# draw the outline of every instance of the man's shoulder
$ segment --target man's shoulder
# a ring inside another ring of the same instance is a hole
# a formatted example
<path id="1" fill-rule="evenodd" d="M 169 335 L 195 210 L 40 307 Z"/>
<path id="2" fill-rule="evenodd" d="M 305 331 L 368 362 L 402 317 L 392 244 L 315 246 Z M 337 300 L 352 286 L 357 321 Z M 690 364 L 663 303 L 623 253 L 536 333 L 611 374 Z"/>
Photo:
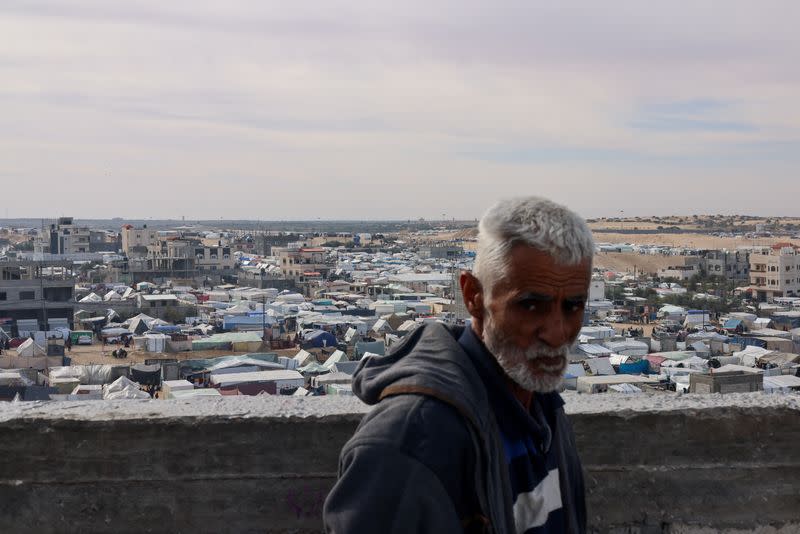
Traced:
<path id="1" fill-rule="evenodd" d="M 404 394 L 387 397 L 380 401 L 370 413 L 366 415 L 348 446 L 379 446 L 393 448 L 410 456 L 420 458 L 441 456 L 448 448 L 469 446 L 472 442 L 467 420 L 461 415 L 455 407 L 440 399 L 422 394 Z"/>

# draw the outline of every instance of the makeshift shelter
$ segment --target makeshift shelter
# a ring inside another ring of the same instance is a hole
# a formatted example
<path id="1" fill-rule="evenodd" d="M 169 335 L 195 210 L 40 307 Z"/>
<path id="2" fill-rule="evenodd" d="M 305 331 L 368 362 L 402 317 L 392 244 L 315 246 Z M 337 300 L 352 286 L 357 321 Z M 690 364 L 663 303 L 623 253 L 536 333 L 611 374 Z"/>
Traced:
<path id="1" fill-rule="evenodd" d="M 305 375 L 309 375 L 314 374 L 318 375 L 321 374 L 329 373 L 330 369 L 315 361 L 313 361 L 308 364 L 304 366 L 297 368 L 297 371 Z"/>
<path id="2" fill-rule="evenodd" d="M 628 383 L 624 383 L 620 384 L 612 384 L 608 386 L 609 390 L 619 393 L 630 394 L 642 393 L 642 389 L 638 387 Z"/>
<path id="3" fill-rule="evenodd" d="M 630 339 L 626 340 L 620 341 L 607 341 L 603 343 L 611 352 L 629 356 L 642 357 L 648 354 L 649 350 L 648 344 L 643 342 Z"/>
<path id="4" fill-rule="evenodd" d="M 586 361 L 592 375 L 602 375 L 604 376 L 615 375 L 616 373 L 608 358 L 593 358 Z"/>
<path id="5" fill-rule="evenodd" d="M 98 295 L 95 293 L 91 293 L 79 300 L 80 303 L 92 303 L 103 302 L 103 298 Z"/>
<path id="6" fill-rule="evenodd" d="M 658 319 L 670 320 L 678 322 L 683 322 L 687 314 L 686 310 L 682 307 L 673 305 L 665 305 L 658 310 L 657 315 Z"/>
<path id="7" fill-rule="evenodd" d="M 759 357 L 757 362 L 759 366 L 766 367 L 778 367 L 782 368 L 794 363 L 800 362 L 800 355 L 796 354 L 781 352 L 773 352 Z"/>
<path id="8" fill-rule="evenodd" d="M 139 314 L 129 320 L 128 328 L 130 332 L 136 335 L 140 335 L 146 333 L 150 328 L 150 323 L 155 319 L 145 314 Z"/>
<path id="9" fill-rule="evenodd" d="M 104 295 L 103 300 L 106 301 L 116 301 L 121 300 L 121 298 L 120 294 L 113 290 L 110 290 Z"/>
<path id="10" fill-rule="evenodd" d="M 196 351 L 201 350 L 232 350 L 238 352 L 253 352 L 260 349 L 262 342 L 261 336 L 254 332 L 234 332 L 217 334 L 208 337 L 192 341 L 192 350 Z"/>
<path id="11" fill-rule="evenodd" d="M 47 356 L 47 352 L 44 348 L 39 345 L 35 343 L 33 339 L 26 339 L 22 344 L 18 346 L 16 350 L 18 356 L 25 357 L 34 357 Z"/>
<path id="12" fill-rule="evenodd" d="M 348 361 L 347 354 L 340 350 L 338 350 L 332 354 L 328 358 L 322 365 L 330 370 L 336 363 Z"/>
<path id="13" fill-rule="evenodd" d="M 398 332 L 408 332 L 412 331 L 422 324 L 412 320 L 407 320 L 400 325 L 397 329 Z"/>
<path id="14" fill-rule="evenodd" d="M 581 343 L 575 347 L 578 352 L 584 355 L 589 358 L 609 357 L 612 353 L 611 349 L 605 346 L 597 344 L 589 343 Z"/>
<path id="15" fill-rule="evenodd" d="M 352 375 L 345 373 L 340 372 L 336 373 L 331 373 L 319 376 L 311 377 L 311 386 L 315 388 L 331 384 L 352 384 Z"/>
<path id="16" fill-rule="evenodd" d="M 688 328 L 695 327 L 700 327 L 711 324 L 711 318 L 709 312 L 702 310 L 689 310 L 686 316 L 684 321 L 684 325 Z"/>
<path id="17" fill-rule="evenodd" d="M 384 334 L 392 331 L 392 329 L 388 322 L 384 319 L 378 319 L 373 325 L 370 330 L 376 334 Z"/>
<path id="18" fill-rule="evenodd" d="M 159 385 L 161 382 L 161 365 L 135 364 L 131 366 L 131 378 L 140 384 L 145 385 Z"/>
<path id="19" fill-rule="evenodd" d="M 649 374 L 650 372 L 650 362 L 644 359 L 631 363 L 623 363 L 618 366 L 619 374 L 632 374 L 630 375 Z"/>
<path id="20" fill-rule="evenodd" d="M 354 361 L 342 361 L 342 362 L 335 363 L 331 369 L 331 373 L 344 373 L 352 376 L 355 372 L 360 362 Z"/>
<path id="21" fill-rule="evenodd" d="M 739 319 L 731 318 L 724 322 L 723 327 L 726 331 L 740 333 L 744 332 L 745 328 L 744 320 Z"/>
<path id="22" fill-rule="evenodd" d="M 165 352 L 166 347 L 166 343 L 168 336 L 158 333 L 149 333 L 144 336 L 146 345 L 146 351 L 154 353 L 161 353 Z"/>
<path id="23" fill-rule="evenodd" d="M 310 353 L 305 350 L 300 350 L 292 359 L 296 362 L 297 368 L 303 367 L 303 366 L 307 365 L 313 361 L 316 361 L 316 358 Z"/>
<path id="24" fill-rule="evenodd" d="M 107 400 L 128 399 L 151 399 L 148 394 L 140 389 L 138 384 L 123 376 L 121 376 L 111 384 L 103 386 L 103 399 Z"/>
<path id="25" fill-rule="evenodd" d="M 335 336 L 329 332 L 322 330 L 314 330 L 304 334 L 301 346 L 305 349 L 312 348 L 335 347 L 337 343 Z"/>
<path id="26" fill-rule="evenodd" d="M 741 351 L 735 352 L 731 355 L 740 359 L 741 365 L 748 367 L 755 367 L 757 360 L 761 357 L 774 351 L 769 350 L 759 347 L 750 344 Z"/>
<path id="27" fill-rule="evenodd" d="M 765 376 L 763 380 L 763 389 L 765 393 L 787 393 L 800 390 L 800 377 L 792 375 L 776 375 L 774 376 Z"/>
<path id="28" fill-rule="evenodd" d="M 281 364 L 271 361 L 263 359 L 250 358 L 246 355 L 241 356 L 236 356 L 212 359 L 215 363 L 207 367 L 205 371 L 215 374 L 222 373 L 245 372 L 251 372 L 269 370 L 276 370 L 285 369 Z"/>
<path id="29" fill-rule="evenodd" d="M 383 356 L 385 353 L 385 343 L 381 340 L 376 341 L 360 341 L 355 344 L 354 351 L 355 359 L 360 360 L 367 352 Z"/>

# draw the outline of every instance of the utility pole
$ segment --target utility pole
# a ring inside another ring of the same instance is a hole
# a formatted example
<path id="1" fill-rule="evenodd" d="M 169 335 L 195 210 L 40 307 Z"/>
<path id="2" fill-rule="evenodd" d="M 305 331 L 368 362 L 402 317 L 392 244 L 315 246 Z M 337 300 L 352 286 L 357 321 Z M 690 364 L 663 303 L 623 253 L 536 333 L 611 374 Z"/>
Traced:
<path id="1" fill-rule="evenodd" d="M 265 345 L 267 341 L 266 338 L 266 311 L 265 307 L 266 303 L 266 295 L 262 293 L 262 345 Z"/>

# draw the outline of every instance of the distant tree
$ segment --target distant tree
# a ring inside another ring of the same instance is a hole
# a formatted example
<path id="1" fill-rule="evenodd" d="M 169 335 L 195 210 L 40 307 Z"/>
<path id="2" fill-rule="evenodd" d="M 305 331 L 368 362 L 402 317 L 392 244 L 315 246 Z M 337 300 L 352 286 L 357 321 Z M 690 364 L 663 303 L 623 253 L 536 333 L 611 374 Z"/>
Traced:
<path id="1" fill-rule="evenodd" d="M 187 315 L 176 308 L 171 307 L 164 310 L 164 318 L 165 320 L 174 324 L 178 324 L 184 322 Z"/>
<path id="2" fill-rule="evenodd" d="M 30 252 L 34 250 L 34 242 L 32 239 L 27 241 L 21 242 L 15 245 L 14 249 L 21 252 Z"/>

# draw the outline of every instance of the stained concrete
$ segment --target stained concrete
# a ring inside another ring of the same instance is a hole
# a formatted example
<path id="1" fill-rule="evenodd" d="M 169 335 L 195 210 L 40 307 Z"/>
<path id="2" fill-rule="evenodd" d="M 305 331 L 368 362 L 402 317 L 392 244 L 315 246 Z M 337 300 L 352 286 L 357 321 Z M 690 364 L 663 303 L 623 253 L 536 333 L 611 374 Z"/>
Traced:
<path id="1" fill-rule="evenodd" d="M 320 532 L 321 505 L 335 478 L 339 450 L 369 408 L 353 398 L 308 398 L 268 396 L 177 401 L 105 401 L 58 403 L 7 403 L 0 406 L 0 532 Z M 800 440 L 800 397 L 743 394 L 721 396 L 569 395 L 565 396 L 585 468 L 590 523 L 594 532 L 639 533 L 749 532 L 758 529 L 765 533 L 800 532 L 800 462 L 795 451 Z"/>

